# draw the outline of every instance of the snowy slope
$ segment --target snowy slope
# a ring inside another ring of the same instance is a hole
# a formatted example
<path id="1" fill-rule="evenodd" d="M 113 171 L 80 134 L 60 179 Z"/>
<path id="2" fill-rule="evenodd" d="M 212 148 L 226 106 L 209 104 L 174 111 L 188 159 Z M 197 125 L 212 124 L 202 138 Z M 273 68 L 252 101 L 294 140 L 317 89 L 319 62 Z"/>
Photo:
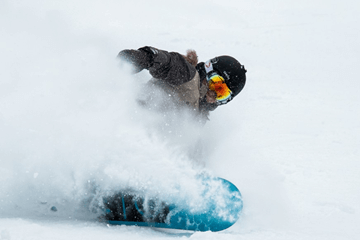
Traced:
<path id="1" fill-rule="evenodd" d="M 180 237 L 194 239 L 359 239 L 360 235 L 360 160 L 360 124 L 358 66 L 360 53 L 358 23 L 358 1 L 303 1 L 293 2 L 256 0 L 252 1 L 225 0 L 221 1 L 112 1 L 17 1 L 1 0 L 0 8 L 0 239 L 108 239 L 112 238 L 135 239 L 172 239 Z M 183 53 L 190 48 L 195 49 L 201 61 L 220 55 L 233 55 L 248 69 L 248 81 L 243 91 L 235 100 L 212 113 L 210 121 L 202 129 L 189 120 L 176 127 L 161 125 L 172 119 L 163 119 L 155 114 L 139 109 L 135 101 L 140 85 L 150 77 L 146 72 L 131 77 L 117 66 L 115 56 L 121 49 L 142 47 L 146 45 Z M 240 189 L 244 198 L 244 212 L 239 221 L 230 229 L 217 233 L 166 232 L 136 227 L 110 226 L 87 220 L 93 216 L 78 209 L 89 196 L 91 187 L 95 184 L 107 189 L 138 188 L 160 194 L 174 191 L 173 186 L 180 186 L 187 194 L 182 198 L 195 196 L 196 188 L 193 183 L 196 174 L 203 171 L 228 179 Z M 195 161 L 188 154 L 199 141 L 205 146 L 202 155 Z M 57 213 L 49 210 L 54 204 L 58 209 Z"/>

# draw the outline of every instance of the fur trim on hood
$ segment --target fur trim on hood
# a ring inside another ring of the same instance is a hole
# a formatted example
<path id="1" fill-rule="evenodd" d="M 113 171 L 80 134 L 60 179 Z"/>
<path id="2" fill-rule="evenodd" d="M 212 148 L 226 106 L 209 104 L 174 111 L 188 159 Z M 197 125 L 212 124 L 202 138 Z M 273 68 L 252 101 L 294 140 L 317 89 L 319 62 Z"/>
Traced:
<path id="1" fill-rule="evenodd" d="M 187 49 L 186 55 L 183 55 L 183 56 L 189 63 L 195 67 L 198 63 L 198 58 L 197 54 L 195 50 L 189 49 L 188 51 Z"/>

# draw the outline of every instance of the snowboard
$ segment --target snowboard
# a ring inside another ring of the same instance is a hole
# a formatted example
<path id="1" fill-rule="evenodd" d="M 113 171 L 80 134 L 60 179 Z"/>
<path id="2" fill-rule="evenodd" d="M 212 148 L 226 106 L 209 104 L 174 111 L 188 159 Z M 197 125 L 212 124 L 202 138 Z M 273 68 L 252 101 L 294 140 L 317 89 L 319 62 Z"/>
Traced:
<path id="1" fill-rule="evenodd" d="M 104 214 L 102 217 L 108 224 L 115 225 L 132 225 L 146 227 L 200 231 L 220 231 L 228 228 L 234 224 L 238 219 L 243 207 L 243 203 L 241 193 L 233 183 L 221 178 L 207 178 L 202 180 L 202 189 L 199 196 L 196 200 L 199 204 L 189 201 L 175 201 L 170 203 L 159 198 L 160 197 L 152 198 L 139 196 L 130 192 L 118 192 L 104 199 Z"/>

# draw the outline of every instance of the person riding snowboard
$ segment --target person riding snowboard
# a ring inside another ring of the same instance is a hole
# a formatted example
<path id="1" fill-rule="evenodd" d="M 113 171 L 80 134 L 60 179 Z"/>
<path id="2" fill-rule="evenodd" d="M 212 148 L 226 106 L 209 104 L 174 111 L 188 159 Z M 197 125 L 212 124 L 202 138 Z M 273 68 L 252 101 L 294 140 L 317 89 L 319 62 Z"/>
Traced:
<path id="1" fill-rule="evenodd" d="M 166 92 L 168 96 L 171 96 L 179 106 L 185 106 L 199 115 L 208 119 L 209 111 L 214 111 L 218 106 L 229 103 L 234 97 L 240 93 L 244 86 L 246 81 L 246 69 L 234 58 L 230 56 L 218 56 L 207 61 L 198 63 L 198 58 L 194 50 L 188 50 L 186 56 L 176 52 L 170 52 L 149 46 L 145 46 L 137 50 L 127 49 L 120 51 L 118 57 L 121 62 L 129 62 L 133 67 L 133 73 L 138 73 L 146 68 L 153 77 L 149 82 L 152 86 L 157 86 Z"/>

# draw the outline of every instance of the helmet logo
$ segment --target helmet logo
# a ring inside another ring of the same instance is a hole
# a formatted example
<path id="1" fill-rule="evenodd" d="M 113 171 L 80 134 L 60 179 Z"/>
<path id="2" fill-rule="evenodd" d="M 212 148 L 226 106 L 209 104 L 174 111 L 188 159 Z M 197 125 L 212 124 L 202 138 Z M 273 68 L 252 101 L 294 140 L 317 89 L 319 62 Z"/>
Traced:
<path id="1" fill-rule="evenodd" d="M 209 60 L 205 62 L 205 67 L 206 73 L 208 73 L 212 71 L 213 71 L 213 67 L 211 61 Z"/>
<path id="2" fill-rule="evenodd" d="M 225 71 L 223 71 L 224 75 L 228 78 L 226 79 L 230 79 L 230 78 L 229 74 Z"/>

